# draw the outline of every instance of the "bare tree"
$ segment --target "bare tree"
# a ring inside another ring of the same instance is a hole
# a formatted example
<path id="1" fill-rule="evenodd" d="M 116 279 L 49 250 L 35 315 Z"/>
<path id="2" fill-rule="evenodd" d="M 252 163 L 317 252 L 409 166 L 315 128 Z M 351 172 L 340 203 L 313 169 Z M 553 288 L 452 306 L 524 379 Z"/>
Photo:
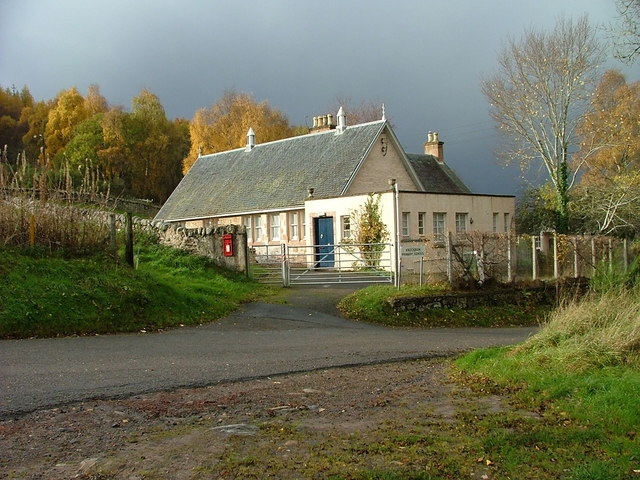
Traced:
<path id="1" fill-rule="evenodd" d="M 640 53 L 640 0 L 615 0 L 616 8 L 619 15 L 617 25 L 609 29 L 609 33 L 613 40 L 615 53 L 615 57 L 626 63 L 632 63 L 637 55 Z"/>
<path id="2" fill-rule="evenodd" d="M 348 123 L 352 125 L 375 121 L 381 119 L 383 112 L 382 102 L 380 103 L 369 101 L 362 101 L 357 105 L 355 105 L 350 97 L 338 96 L 334 104 L 330 107 L 330 111 L 337 112 L 340 107 L 342 106 L 347 116 Z"/>
<path id="3" fill-rule="evenodd" d="M 524 170 L 532 163 L 542 162 L 555 191 L 556 229 L 562 233 L 567 232 L 569 223 L 568 192 L 576 180 L 581 164 L 570 165 L 570 156 L 579 144 L 575 130 L 589 106 L 592 92 L 598 77 L 598 67 L 603 57 L 603 50 L 595 37 L 595 31 L 585 16 L 575 21 L 560 18 L 551 32 L 528 30 L 521 40 L 509 39 L 498 58 L 499 66 L 498 72 L 484 79 L 482 85 L 483 92 L 491 104 L 491 114 L 499 131 L 507 141 L 500 154 L 506 163 L 519 163 Z"/>
<path id="4" fill-rule="evenodd" d="M 598 234 L 609 235 L 636 236 L 640 230 L 640 218 L 637 213 L 640 209 L 640 172 L 636 171 L 607 178 L 600 182 L 592 184 L 581 185 L 577 188 L 572 210 L 585 232 Z"/>

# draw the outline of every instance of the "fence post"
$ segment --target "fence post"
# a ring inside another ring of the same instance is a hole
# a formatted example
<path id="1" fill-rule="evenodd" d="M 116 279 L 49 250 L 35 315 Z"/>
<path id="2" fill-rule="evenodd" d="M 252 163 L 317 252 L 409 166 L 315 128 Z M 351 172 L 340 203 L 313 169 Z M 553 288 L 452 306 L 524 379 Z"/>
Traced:
<path id="1" fill-rule="evenodd" d="M 535 280 L 538 278 L 537 255 L 536 242 L 536 237 L 532 235 L 532 279 Z"/>
<path id="2" fill-rule="evenodd" d="M 133 236 L 132 217 L 131 212 L 125 212 L 125 234 L 126 238 L 125 251 L 125 260 L 132 268 L 134 265 L 134 257 L 133 240 Z"/>
<path id="3" fill-rule="evenodd" d="M 629 261 L 628 254 L 628 242 L 627 238 L 623 238 L 623 267 L 625 274 L 628 270 L 628 259 Z"/>
<path id="4" fill-rule="evenodd" d="M 285 287 L 289 287 L 290 283 L 288 263 L 288 253 L 286 243 L 281 245 L 282 271 L 283 285 Z"/>
<path id="5" fill-rule="evenodd" d="M 513 279 L 513 273 L 512 260 L 513 262 L 512 253 L 512 241 L 511 234 L 510 231 L 507 235 L 507 281 L 512 283 Z"/>
<path id="6" fill-rule="evenodd" d="M 578 278 L 579 276 L 579 269 L 578 248 L 578 243 L 577 236 L 573 236 L 574 257 L 574 278 Z"/>
<path id="7" fill-rule="evenodd" d="M 452 238 L 451 233 L 449 230 L 447 233 L 446 251 L 447 257 L 447 274 L 448 282 L 451 284 L 453 280 L 453 276 L 452 255 Z"/>
<path id="8" fill-rule="evenodd" d="M 30 216 L 29 223 L 29 245 L 33 247 L 35 245 L 36 235 L 36 228 L 35 215 L 31 214 Z"/>
<path id="9" fill-rule="evenodd" d="M 116 215 L 113 213 L 110 214 L 109 237 L 109 246 L 112 255 L 116 253 L 117 249 L 116 223 Z"/>
<path id="10" fill-rule="evenodd" d="M 592 277 L 595 276 L 596 272 L 596 261 L 597 263 L 596 254 L 595 239 L 592 235 L 591 240 L 591 251 L 592 271 Z"/>
<path id="11" fill-rule="evenodd" d="M 558 246 L 558 237 L 557 232 L 554 232 L 554 259 L 553 257 L 554 263 L 554 277 L 556 280 L 559 276 L 559 267 Z"/>
<path id="12" fill-rule="evenodd" d="M 613 272 L 613 239 L 609 236 L 608 243 L 608 254 L 609 272 Z"/>

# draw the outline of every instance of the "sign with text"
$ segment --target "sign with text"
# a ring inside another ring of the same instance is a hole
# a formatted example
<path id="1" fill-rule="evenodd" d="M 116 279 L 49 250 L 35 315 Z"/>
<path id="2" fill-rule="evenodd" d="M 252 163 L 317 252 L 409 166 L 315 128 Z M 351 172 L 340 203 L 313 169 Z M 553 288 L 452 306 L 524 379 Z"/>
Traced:
<path id="1" fill-rule="evenodd" d="M 401 255 L 404 257 L 421 257 L 425 256 L 425 246 L 420 244 L 416 245 L 409 245 L 401 247 Z"/>

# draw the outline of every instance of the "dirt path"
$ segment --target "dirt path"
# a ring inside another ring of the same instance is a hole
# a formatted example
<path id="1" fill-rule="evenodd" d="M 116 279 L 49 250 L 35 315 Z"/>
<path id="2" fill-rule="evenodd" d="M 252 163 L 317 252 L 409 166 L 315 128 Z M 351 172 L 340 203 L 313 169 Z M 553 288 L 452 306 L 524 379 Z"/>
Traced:
<path id="1" fill-rule="evenodd" d="M 195 389 L 140 395 L 121 400 L 84 402 L 33 413 L 16 420 L 0 422 L 0 477 L 36 479 L 116 479 L 131 480 L 154 479 L 276 478 L 358 478 L 357 473 L 381 468 L 420 471 L 442 469 L 442 455 L 459 448 L 445 439 L 473 414 L 509 410 L 502 398 L 490 395 L 479 397 L 450 379 L 448 361 L 427 360 L 349 368 L 340 368 Z M 464 453 L 469 462 L 458 466 L 467 478 L 492 478 L 490 468 L 476 460 L 478 453 Z M 428 438 L 435 442 L 431 454 L 409 455 L 413 442 L 423 442 Z"/>

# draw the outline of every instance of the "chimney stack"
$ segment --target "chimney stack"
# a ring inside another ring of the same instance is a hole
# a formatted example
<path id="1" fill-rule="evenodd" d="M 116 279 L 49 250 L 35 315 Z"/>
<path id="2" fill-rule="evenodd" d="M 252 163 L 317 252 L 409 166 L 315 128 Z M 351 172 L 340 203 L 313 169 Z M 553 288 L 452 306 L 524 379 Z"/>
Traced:
<path id="1" fill-rule="evenodd" d="M 329 114 L 330 115 L 325 115 L 321 116 L 313 117 L 313 125 L 310 130 L 313 132 L 317 132 L 335 129 L 336 127 L 333 119 L 333 115 Z"/>
<path id="2" fill-rule="evenodd" d="M 436 157 L 439 162 L 444 163 L 444 155 L 443 148 L 444 142 L 440 141 L 439 138 L 438 132 L 428 132 L 427 137 L 427 141 L 424 145 L 424 154 Z"/>

